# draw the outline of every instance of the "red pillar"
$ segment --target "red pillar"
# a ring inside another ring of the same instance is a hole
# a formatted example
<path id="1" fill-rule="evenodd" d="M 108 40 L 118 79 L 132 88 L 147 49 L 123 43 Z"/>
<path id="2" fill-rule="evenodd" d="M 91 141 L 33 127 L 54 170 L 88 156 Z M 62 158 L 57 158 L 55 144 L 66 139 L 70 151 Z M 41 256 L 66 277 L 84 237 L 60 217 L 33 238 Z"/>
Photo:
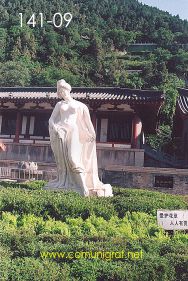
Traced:
<path id="1" fill-rule="evenodd" d="M 21 113 L 19 112 L 17 112 L 16 125 L 16 129 L 14 142 L 19 143 L 19 138 L 21 126 Z"/>
<path id="2" fill-rule="evenodd" d="M 135 115 L 132 122 L 132 134 L 131 147 L 134 148 L 140 148 L 139 143 L 139 137 L 141 133 L 142 129 L 142 123 L 140 118 L 136 115 Z"/>

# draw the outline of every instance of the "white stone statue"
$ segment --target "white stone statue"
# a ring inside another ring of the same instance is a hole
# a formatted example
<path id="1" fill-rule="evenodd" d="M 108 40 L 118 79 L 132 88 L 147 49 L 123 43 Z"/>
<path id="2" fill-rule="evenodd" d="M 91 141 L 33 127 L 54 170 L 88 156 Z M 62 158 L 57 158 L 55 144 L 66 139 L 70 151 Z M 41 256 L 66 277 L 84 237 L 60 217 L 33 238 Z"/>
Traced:
<path id="1" fill-rule="evenodd" d="M 54 154 L 57 167 L 58 177 L 54 180 L 49 182 L 45 187 L 45 189 L 56 190 L 70 190 L 78 192 L 82 195 L 87 196 L 97 195 L 98 196 L 113 196 L 112 192 L 112 188 L 110 184 L 104 184 L 99 180 L 96 151 L 96 136 L 94 128 L 90 118 L 89 110 L 85 104 L 75 100 L 71 96 L 71 86 L 63 80 L 57 81 L 57 96 L 63 99 L 56 104 L 56 105 L 49 120 L 49 129 L 51 146 Z"/>

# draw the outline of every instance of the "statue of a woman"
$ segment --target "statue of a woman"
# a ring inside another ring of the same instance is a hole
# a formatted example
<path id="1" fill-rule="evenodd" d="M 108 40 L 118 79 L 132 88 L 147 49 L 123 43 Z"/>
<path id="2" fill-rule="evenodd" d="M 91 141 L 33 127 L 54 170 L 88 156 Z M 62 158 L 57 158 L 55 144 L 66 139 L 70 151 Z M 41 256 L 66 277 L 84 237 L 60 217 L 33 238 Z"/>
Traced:
<path id="1" fill-rule="evenodd" d="M 79 192 L 81 195 L 88 196 L 92 195 L 103 196 L 112 196 L 112 188 L 110 184 L 104 184 L 99 180 L 98 173 L 96 150 L 96 137 L 94 128 L 91 121 L 89 111 L 86 105 L 73 99 L 70 94 L 71 90 L 71 86 L 63 80 L 57 81 L 57 96 L 63 99 L 56 104 L 56 105 L 49 120 L 49 129 L 51 146 L 54 154 L 57 167 L 58 177 L 54 180 L 48 183 L 44 188 L 55 190 L 66 189 Z"/>

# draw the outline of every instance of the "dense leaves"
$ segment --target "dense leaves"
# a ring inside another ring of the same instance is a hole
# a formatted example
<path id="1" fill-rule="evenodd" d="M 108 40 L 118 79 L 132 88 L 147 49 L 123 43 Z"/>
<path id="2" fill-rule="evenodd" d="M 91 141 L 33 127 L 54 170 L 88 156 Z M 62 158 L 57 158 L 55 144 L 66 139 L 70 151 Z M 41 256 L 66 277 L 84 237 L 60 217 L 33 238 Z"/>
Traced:
<path id="1" fill-rule="evenodd" d="M 0 62 L 16 61 L 14 65 L 18 64 L 20 79 L 13 78 L 9 81 L 7 73 L 11 70 L 8 66 L 1 65 L 4 76 L 0 82 L 1 86 L 18 85 L 54 86 L 57 79 L 63 77 L 74 86 L 86 85 L 117 85 L 134 88 L 150 87 L 159 86 L 163 81 L 163 73 L 173 72 L 182 77 L 187 75 L 186 59 L 187 55 L 186 47 L 188 30 L 188 22 L 180 19 L 160 10 L 143 5 L 135 0 L 126 0 L 116 1 L 112 0 L 102 1 L 95 0 L 83 1 L 72 0 L 68 1 L 61 0 L 55 1 L 44 0 L 36 1 L 7 0 L 0 3 L 0 20 L 1 24 L 0 33 Z M 71 12 L 74 18 L 66 29 L 64 20 L 61 29 L 47 23 L 55 13 L 66 13 Z M 147 53 L 150 48 L 150 43 L 156 43 L 158 47 L 164 48 L 164 52 L 169 49 L 172 58 L 160 57 L 160 61 L 156 62 L 155 58 L 147 57 Z M 132 50 L 128 48 L 131 43 L 148 43 L 142 46 L 142 53 L 138 52 L 139 58 L 132 58 Z M 146 71 L 131 74 L 125 70 L 144 70 L 144 66 L 153 64 L 150 80 Z M 35 12 L 36 25 L 26 24 Z M 39 13 L 43 13 L 44 21 L 43 27 L 40 26 L 41 22 Z M 23 14 L 23 23 L 21 28 L 19 12 Z M 20 62 L 25 63 L 27 70 L 19 67 Z M 130 65 L 131 60 L 135 62 L 135 67 Z M 142 65 L 138 66 L 138 61 L 143 61 Z M 122 51 L 124 56 L 120 57 Z"/>
<path id="2" fill-rule="evenodd" d="M 41 190 L 45 183 L 40 181 L 31 183 L 15 185 L 10 188 L 7 183 L 0 190 L 1 201 L 0 206 L 0 252 L 1 256 L 0 263 L 0 277 L 2 281 L 35 280 L 63 280 L 67 281 L 72 280 L 100 281 L 104 280 L 117 281 L 137 281 L 141 280 L 150 281 L 186 281 L 188 276 L 188 235 L 181 232 L 175 232 L 174 236 L 167 235 L 156 223 L 156 208 L 187 208 L 187 204 L 183 197 L 145 190 L 114 188 L 114 198 L 83 198 L 78 194 L 70 192 L 53 192 Z M 77 258 L 83 252 L 97 252 L 106 253 L 102 258 Z M 127 253 L 142 251 L 142 258 L 136 259 Z M 77 253 L 77 256 L 69 259 L 65 256 L 56 256 L 60 253 Z M 126 254 L 118 259 L 111 255 L 111 252 L 122 252 Z M 50 257 L 45 253 L 50 253 Z"/>

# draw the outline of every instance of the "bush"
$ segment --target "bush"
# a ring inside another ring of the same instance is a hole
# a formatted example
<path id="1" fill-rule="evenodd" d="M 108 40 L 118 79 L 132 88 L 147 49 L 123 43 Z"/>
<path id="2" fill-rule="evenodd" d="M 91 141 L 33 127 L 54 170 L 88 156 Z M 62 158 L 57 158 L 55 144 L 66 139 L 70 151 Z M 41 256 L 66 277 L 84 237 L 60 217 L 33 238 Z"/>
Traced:
<path id="1" fill-rule="evenodd" d="M 71 276 L 75 277 L 79 281 L 83 280 L 92 281 L 141 281 L 139 280 L 146 281 L 175 281 L 180 279 L 175 279 L 175 272 L 173 267 L 166 258 L 162 258 L 158 256 L 152 256 L 148 255 L 141 260 L 134 261 L 116 262 L 111 261 L 111 262 L 100 260 L 88 260 L 90 261 L 82 260 L 78 260 L 73 262 L 71 266 Z"/>
<path id="2" fill-rule="evenodd" d="M 27 258 L 17 258 L 13 260 L 12 259 L 9 275 L 9 281 L 52 281 L 50 280 L 57 281 L 62 280 L 67 281 L 71 280 L 69 277 L 69 266 L 65 264 L 62 268 L 55 262 L 50 261 L 46 260 L 42 261 L 39 259 L 30 258 L 26 257 Z"/>
<path id="3" fill-rule="evenodd" d="M 9 249 L 7 247 L 0 245 L 0 280 L 3 281 L 8 281 L 8 273 L 10 269 L 10 265 L 11 259 L 10 260 L 11 253 Z"/>
<path id="4" fill-rule="evenodd" d="M 10 249 L 12 253 L 12 257 L 16 257 L 18 256 L 22 257 L 26 256 L 30 257 L 35 255 L 38 249 L 37 241 L 37 237 L 32 233 L 28 232 L 30 231 L 11 230 L 9 231 L 8 227 L 0 237 L 0 242 L 10 248 Z"/>
<path id="5" fill-rule="evenodd" d="M 125 261 L 124 263 L 120 262 L 119 263 L 115 262 L 105 262 L 105 261 L 100 263 L 100 268 L 98 276 L 97 281 L 104 281 L 102 280 L 109 281 L 116 281 L 114 280 L 121 281 L 135 281 L 136 279 L 137 273 L 134 269 L 130 262 Z"/>
<path id="6" fill-rule="evenodd" d="M 143 260 L 137 260 L 136 262 L 135 269 L 137 269 L 137 273 L 135 281 L 137 280 L 148 281 L 175 281 L 175 271 L 173 266 L 169 261 L 167 258 L 156 255 L 152 255 L 148 254 L 144 256 Z"/>
<path id="7" fill-rule="evenodd" d="M 114 198 L 85 198 L 74 192 L 53 192 L 42 190 L 29 190 L 25 188 L 7 188 L 0 188 L 0 242 L 2 246 L 0 252 L 2 257 L 0 261 L 1 271 L 1 281 L 50 280 L 66 280 L 77 281 L 81 280 L 100 281 L 104 280 L 115 281 L 188 281 L 188 235 L 177 230 L 173 236 L 168 235 L 157 225 L 156 216 L 156 208 L 187 208 L 187 204 L 181 197 L 144 190 L 114 188 Z M 125 253 L 129 251 L 138 252 L 142 250 L 144 258 L 135 260 L 127 257 L 118 260 L 114 258 L 94 259 L 69 259 L 56 257 L 52 260 L 42 254 L 46 252 L 94 252 L 98 251 L 109 252 L 121 252 L 123 249 Z"/>
<path id="8" fill-rule="evenodd" d="M 185 209 L 188 207 L 188 203 L 184 201 L 181 197 L 181 196 L 165 194 L 164 193 L 148 191 L 149 190 L 128 189 L 116 188 L 115 191 L 115 195 L 112 201 L 115 209 L 118 213 L 119 217 L 124 217 L 127 211 L 134 212 L 143 212 L 155 215 L 156 216 L 157 209 Z"/>
<path id="9" fill-rule="evenodd" d="M 2 212 L 2 218 L 1 223 L 4 227 L 4 231 L 7 231 L 8 233 L 15 232 L 15 234 L 20 231 L 31 234 L 34 236 L 40 234 L 46 233 L 53 234 L 59 234 L 66 238 L 73 238 L 71 237 L 86 239 L 84 238 L 92 239 L 93 238 L 105 240 L 111 237 L 116 237 L 136 239 L 140 238 L 151 237 L 158 237 L 159 234 L 164 235 L 161 229 L 157 226 L 155 218 L 147 214 L 143 213 L 127 213 L 123 219 L 113 216 L 108 221 L 101 217 L 96 217 L 95 215 L 91 215 L 88 219 L 84 220 L 80 217 L 81 218 L 67 218 L 65 223 L 59 220 L 53 219 L 49 217 L 45 220 L 41 217 L 37 217 L 33 215 L 28 215 L 16 216 L 9 213 Z"/>
<path id="10" fill-rule="evenodd" d="M 85 260 L 86 259 L 81 259 L 79 260 L 73 261 L 71 268 L 71 276 L 75 277 L 77 281 L 96 281 L 97 279 L 98 272 L 99 268 L 99 262 L 95 260 L 91 261 Z"/>
<path id="11" fill-rule="evenodd" d="M 174 266 L 173 267 L 175 271 L 176 279 L 174 280 L 181 281 L 187 281 L 188 279 L 188 255 L 184 255 L 172 253 L 166 255 L 165 256 L 169 261 L 170 264 Z"/>
<path id="12" fill-rule="evenodd" d="M 0 210 L 20 214 L 35 214 L 36 216 L 40 216 L 47 217 L 48 215 L 54 218 L 65 221 L 67 217 L 75 218 L 80 216 L 84 219 L 88 218 L 92 214 L 96 214 L 97 216 L 101 216 L 106 219 L 110 219 L 110 217 L 116 213 L 112 204 L 109 198 L 84 198 L 77 193 L 73 192 L 54 192 L 42 190 L 32 190 L 32 191 L 24 189 L 2 188 L 0 191 Z"/>
<path id="13" fill-rule="evenodd" d="M 10 182 L 2 181 L 0 182 L 0 186 L 7 188 L 7 187 L 16 188 L 22 188 L 32 190 L 38 189 L 42 189 L 46 183 L 46 181 L 40 180 L 35 180 L 37 181 L 23 182 L 24 183 Z"/>

